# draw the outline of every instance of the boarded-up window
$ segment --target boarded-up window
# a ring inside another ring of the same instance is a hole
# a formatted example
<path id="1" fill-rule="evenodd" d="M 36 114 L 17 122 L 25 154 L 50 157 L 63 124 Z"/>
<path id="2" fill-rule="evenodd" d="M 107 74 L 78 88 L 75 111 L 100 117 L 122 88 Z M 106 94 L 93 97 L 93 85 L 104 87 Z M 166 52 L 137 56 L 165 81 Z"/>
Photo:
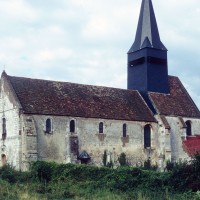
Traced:
<path id="1" fill-rule="evenodd" d="M 187 127 L 186 128 L 186 134 L 187 136 L 191 136 L 192 134 L 192 130 L 191 121 L 186 121 L 185 123 Z"/>
<path id="2" fill-rule="evenodd" d="M 123 137 L 126 137 L 127 135 L 127 125 L 125 124 L 123 124 Z"/>
<path id="3" fill-rule="evenodd" d="M 52 131 L 52 121 L 49 117 L 46 121 L 46 133 L 51 133 Z"/>
<path id="4" fill-rule="evenodd" d="M 150 125 L 146 125 L 144 128 L 144 148 L 150 148 L 151 146 L 151 126 Z"/>
<path id="5" fill-rule="evenodd" d="M 2 118 L 2 138 L 3 140 L 6 139 L 7 134 L 6 127 L 6 119 L 4 118 Z"/>
<path id="6" fill-rule="evenodd" d="M 78 137 L 70 137 L 70 150 L 72 154 L 77 155 L 78 155 L 79 145 L 78 141 Z"/>
<path id="7" fill-rule="evenodd" d="M 103 133 L 103 122 L 100 122 L 99 125 L 99 133 Z"/>
<path id="8" fill-rule="evenodd" d="M 75 122 L 76 121 L 72 120 L 70 122 L 70 132 L 73 133 L 75 132 Z"/>

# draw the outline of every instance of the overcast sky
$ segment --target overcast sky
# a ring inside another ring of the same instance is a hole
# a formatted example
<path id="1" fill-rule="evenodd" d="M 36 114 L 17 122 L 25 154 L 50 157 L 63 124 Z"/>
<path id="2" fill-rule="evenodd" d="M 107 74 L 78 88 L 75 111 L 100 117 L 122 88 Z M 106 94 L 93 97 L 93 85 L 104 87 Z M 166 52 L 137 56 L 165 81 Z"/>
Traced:
<path id="1" fill-rule="evenodd" d="M 5 69 L 9 75 L 36 78 L 56 80 L 87 84 L 126 88 L 127 56 L 127 52 L 134 41 L 141 3 L 142 0 L 0 0 L 0 70 Z M 164 44 L 168 49 L 168 60 L 169 74 L 174 75 L 179 77 L 187 89 L 200 109 L 200 18 L 200 0 L 153 0 L 154 9 L 156 16 L 161 39 Z"/>

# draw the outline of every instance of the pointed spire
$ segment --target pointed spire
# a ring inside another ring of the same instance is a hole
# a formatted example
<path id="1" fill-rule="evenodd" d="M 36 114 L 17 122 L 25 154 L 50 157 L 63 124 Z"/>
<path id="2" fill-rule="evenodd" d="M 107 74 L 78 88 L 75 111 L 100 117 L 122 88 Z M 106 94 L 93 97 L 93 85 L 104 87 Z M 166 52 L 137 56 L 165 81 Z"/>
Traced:
<path id="1" fill-rule="evenodd" d="M 165 46 L 163 44 L 160 39 L 159 33 L 155 16 L 153 7 L 152 2 L 151 0 L 142 0 L 142 4 L 141 7 L 139 20 L 136 34 L 135 41 L 130 49 L 128 53 L 129 53 L 140 50 L 140 49 L 148 47 L 157 49 L 166 50 L 167 50 Z"/>

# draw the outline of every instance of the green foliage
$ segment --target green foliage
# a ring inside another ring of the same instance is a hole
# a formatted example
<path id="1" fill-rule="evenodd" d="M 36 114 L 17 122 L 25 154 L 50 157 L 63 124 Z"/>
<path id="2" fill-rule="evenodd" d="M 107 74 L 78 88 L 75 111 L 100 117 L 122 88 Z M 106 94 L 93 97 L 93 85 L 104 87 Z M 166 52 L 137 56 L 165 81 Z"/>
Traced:
<path id="1" fill-rule="evenodd" d="M 196 154 L 191 162 L 183 162 L 175 163 L 172 169 L 167 172 L 161 172 L 153 171 L 151 164 L 148 170 L 145 169 L 126 166 L 115 169 L 106 167 L 96 167 L 84 165 L 64 164 L 57 164 L 53 162 L 48 163 L 48 162 L 39 161 L 32 163 L 30 172 L 20 172 L 16 171 L 10 166 L 5 166 L 0 169 L 0 199 L 46 199 L 55 199 L 59 200 L 64 199 L 129 199 L 141 200 L 146 199 L 150 200 L 159 199 L 187 200 L 185 199 L 196 200 L 200 199 L 200 192 L 191 192 L 200 190 L 200 156 Z"/>
<path id="2" fill-rule="evenodd" d="M 31 173 L 33 177 L 40 180 L 41 181 L 48 182 L 52 180 L 52 176 L 53 176 L 54 169 L 57 164 L 53 162 L 37 161 L 35 162 L 33 162 L 31 166 Z"/>
<path id="3" fill-rule="evenodd" d="M 118 160 L 120 164 L 120 166 L 127 166 L 128 164 L 126 158 L 126 154 L 125 153 L 121 153 L 118 159 Z"/>
<path id="4" fill-rule="evenodd" d="M 175 163 L 172 170 L 171 182 L 174 189 L 174 190 L 179 191 L 199 191 L 200 189 L 200 155 L 198 152 L 189 163 L 187 161 Z"/>
<path id="5" fill-rule="evenodd" d="M 17 178 L 17 173 L 14 169 L 14 168 L 9 165 L 6 165 L 2 167 L 0 171 L 0 175 L 1 179 L 8 181 L 10 183 L 15 183 L 17 181 L 16 176 Z"/>
<path id="6" fill-rule="evenodd" d="M 166 166 L 166 170 L 168 171 L 172 171 L 174 167 L 174 163 L 172 161 L 168 160 L 167 159 Z"/>
<path id="7" fill-rule="evenodd" d="M 144 160 L 144 169 L 149 170 L 157 170 L 158 166 L 157 165 L 153 165 L 152 166 L 151 161 L 149 157 L 145 162 Z"/>
<path id="8" fill-rule="evenodd" d="M 142 171 L 140 169 L 136 168 L 125 167 L 121 168 L 121 167 L 113 171 L 113 175 L 111 188 L 114 190 L 118 190 L 124 192 L 130 191 L 136 189 L 142 182 L 141 183 Z"/>
<path id="9" fill-rule="evenodd" d="M 10 183 L 23 182 L 27 182 L 31 177 L 30 173 L 28 172 L 23 172 L 17 171 L 11 166 L 7 164 L 8 165 L 6 165 L 1 168 L 0 169 L 0 178 L 3 180 L 5 180 L 9 182 Z"/>

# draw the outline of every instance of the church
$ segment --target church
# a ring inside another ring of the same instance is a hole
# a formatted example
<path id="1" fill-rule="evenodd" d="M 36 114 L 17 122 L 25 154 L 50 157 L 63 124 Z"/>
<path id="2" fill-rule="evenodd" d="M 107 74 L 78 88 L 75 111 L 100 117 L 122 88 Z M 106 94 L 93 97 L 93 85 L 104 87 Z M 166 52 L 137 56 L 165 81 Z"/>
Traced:
<path id="1" fill-rule="evenodd" d="M 168 75 L 168 66 L 167 49 L 161 41 L 151 0 L 142 0 L 141 9 L 134 43 L 128 52 L 127 75 L 127 89 L 123 89 L 54 81 L 12 76 L 3 71 L 1 76 L 0 89 L 0 116 L 1 124 L 0 129 L 1 135 L 0 148 L 0 167 L 7 163 L 19 170 L 27 170 L 30 162 L 38 160 L 53 161 L 60 163 L 84 163 L 103 167 L 102 157 L 106 151 L 106 160 L 107 164 L 111 162 L 116 166 L 120 165 L 118 159 L 121 153 L 125 153 L 128 164 L 132 166 L 139 166 L 149 159 L 152 164 L 157 164 L 160 169 L 164 168 L 167 161 L 177 162 L 181 160 L 189 160 L 200 148 L 200 112 L 178 77 Z"/>

